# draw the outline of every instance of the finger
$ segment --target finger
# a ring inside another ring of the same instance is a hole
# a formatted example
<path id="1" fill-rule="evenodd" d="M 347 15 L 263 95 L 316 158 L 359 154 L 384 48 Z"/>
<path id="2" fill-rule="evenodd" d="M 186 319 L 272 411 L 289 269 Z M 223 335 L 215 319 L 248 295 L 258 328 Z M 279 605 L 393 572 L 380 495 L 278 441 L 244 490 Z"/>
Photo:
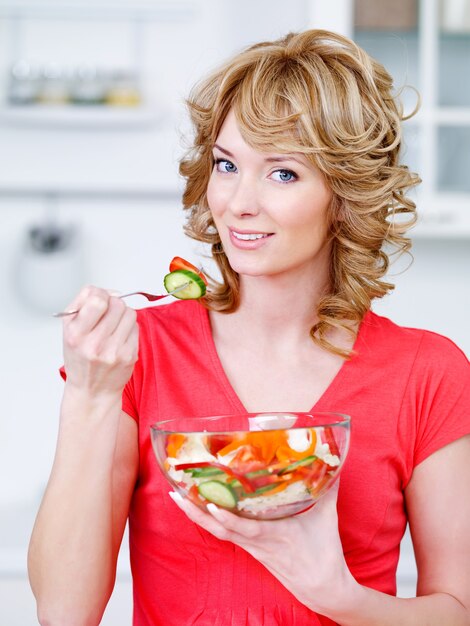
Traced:
<path id="1" fill-rule="evenodd" d="M 96 328 L 100 335 L 107 339 L 115 333 L 119 327 L 125 315 L 128 308 L 126 304 L 120 299 L 111 295 L 108 300 L 108 307 L 106 312 L 100 321 L 100 323 Z"/>
<path id="2" fill-rule="evenodd" d="M 118 297 L 121 295 L 121 291 L 110 289 L 101 289 L 92 285 L 85 285 L 79 292 L 75 297 L 65 309 L 65 310 L 69 311 L 74 310 L 79 310 L 90 296 L 96 290 L 105 292 L 110 296 L 114 296 Z"/>
<path id="3" fill-rule="evenodd" d="M 181 503 L 186 507 L 184 510 L 193 520 L 217 536 L 221 538 L 239 543 L 245 539 L 255 539 L 262 535 L 264 522 L 260 520 L 252 520 L 240 517 L 225 509 L 217 507 L 214 503 L 209 503 L 206 507 L 210 514 L 210 517 L 198 507 L 186 499 L 182 498 L 177 492 L 173 497 L 177 503 Z M 219 523 L 216 527 L 212 522 L 212 518 Z"/>
<path id="4" fill-rule="evenodd" d="M 240 517 L 224 509 L 218 507 L 212 503 L 208 503 L 207 508 L 212 516 L 224 526 L 224 528 L 247 539 L 255 539 L 261 535 L 263 531 L 263 521 L 259 520 L 253 520 Z"/>
<path id="5" fill-rule="evenodd" d="M 136 312 L 132 309 L 125 307 L 124 313 L 114 331 L 110 336 L 105 338 L 104 348 L 102 351 L 102 356 L 109 361 L 118 360 L 126 364 L 134 363 L 138 355 L 138 348 L 139 328 L 136 319 Z"/>
<path id="6" fill-rule="evenodd" d="M 318 513 L 324 512 L 328 515 L 332 515 L 337 516 L 337 502 L 339 486 L 339 481 L 337 480 L 321 498 L 317 501 L 312 509 Z"/>
<path id="7" fill-rule="evenodd" d="M 93 328 L 87 328 L 85 325 L 90 318 L 86 318 L 88 302 L 84 304 L 77 317 L 77 326 L 80 327 L 81 332 L 89 332 L 91 340 L 99 352 L 103 344 L 107 343 L 119 326 L 127 310 L 126 304 L 119 298 L 113 296 L 109 296 L 106 291 L 106 296 L 100 295 L 106 303 L 104 313 L 97 320 Z"/>
<path id="8" fill-rule="evenodd" d="M 128 342 L 133 333 L 138 326 L 136 321 L 137 317 L 137 314 L 135 310 L 124 305 L 123 314 L 118 324 L 112 333 L 112 337 L 118 344 L 123 345 Z"/>
<path id="9" fill-rule="evenodd" d="M 65 317 L 63 321 L 64 329 L 73 329 L 75 334 L 86 334 L 92 331 L 96 327 L 107 312 L 110 296 L 106 290 L 91 286 L 84 288 L 73 302 L 72 307 L 78 309 L 78 313 L 74 316 L 69 317 Z"/>
<path id="10" fill-rule="evenodd" d="M 322 503 L 324 507 L 329 506 L 336 508 L 339 490 L 339 479 L 337 479 L 331 486 L 327 492 L 320 498 L 319 503 Z"/>
<path id="11" fill-rule="evenodd" d="M 177 506 L 194 522 L 219 539 L 226 541 L 233 541 L 235 538 L 232 533 L 228 530 L 217 520 L 211 515 L 205 512 L 196 505 L 176 492 L 169 492 L 170 496 Z"/>
<path id="12" fill-rule="evenodd" d="M 87 285 L 81 288 L 81 289 L 72 301 L 68 305 L 65 309 L 67 311 L 75 310 L 79 310 L 90 294 L 93 287 L 92 285 Z"/>

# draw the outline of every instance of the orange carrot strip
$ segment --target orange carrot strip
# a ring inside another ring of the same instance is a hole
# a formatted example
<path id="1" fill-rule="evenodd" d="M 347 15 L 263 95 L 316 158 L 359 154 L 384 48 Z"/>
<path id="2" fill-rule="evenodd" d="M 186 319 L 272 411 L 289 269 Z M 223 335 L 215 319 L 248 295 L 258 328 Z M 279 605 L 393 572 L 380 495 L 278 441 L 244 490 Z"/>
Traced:
<path id="1" fill-rule="evenodd" d="M 181 434 L 176 433 L 174 434 L 170 434 L 167 439 L 167 455 L 172 458 L 176 457 L 179 450 L 186 441 L 186 436 Z"/>

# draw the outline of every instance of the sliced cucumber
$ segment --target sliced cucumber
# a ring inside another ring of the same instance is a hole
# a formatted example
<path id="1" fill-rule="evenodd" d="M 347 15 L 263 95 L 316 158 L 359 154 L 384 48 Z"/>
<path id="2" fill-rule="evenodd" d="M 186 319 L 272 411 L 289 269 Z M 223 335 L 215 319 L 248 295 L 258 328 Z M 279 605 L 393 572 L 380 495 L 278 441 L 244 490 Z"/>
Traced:
<path id="1" fill-rule="evenodd" d="M 184 470 L 191 472 L 191 476 L 195 478 L 202 478 L 219 475 L 220 476 L 224 475 L 223 471 L 217 468 L 209 467 L 203 468 L 197 468 L 190 470 Z"/>
<path id="2" fill-rule="evenodd" d="M 237 497 L 234 490 L 228 484 L 215 480 L 212 480 L 201 483 L 198 487 L 199 493 L 207 500 L 219 506 L 226 508 L 234 508 L 237 503 Z"/>
<path id="3" fill-rule="evenodd" d="M 203 280 L 196 274 L 188 270 L 181 269 L 171 272 L 164 277 L 164 285 L 166 290 L 170 293 L 188 283 L 187 287 L 180 290 L 173 294 L 175 298 L 184 299 L 197 299 L 205 295 L 206 290 L 206 286 Z"/>
<path id="4" fill-rule="evenodd" d="M 280 482 L 274 482 L 272 483 L 264 486 L 257 489 L 254 493 L 250 494 L 247 494 L 247 496 L 251 497 L 260 495 L 270 491 L 275 488 L 279 486 Z"/>
<path id="5" fill-rule="evenodd" d="M 259 469 L 261 470 L 257 470 L 250 472 L 249 472 L 245 475 L 249 478 L 254 478 L 262 476 L 264 476 L 272 474 L 272 473 L 273 472 L 268 469 Z"/>
<path id="6" fill-rule="evenodd" d="M 301 460 L 293 462 L 293 463 L 279 471 L 279 475 L 284 475 L 282 474 L 288 473 L 294 470 L 299 467 L 307 466 L 311 464 L 317 459 L 317 455 L 311 455 Z"/>

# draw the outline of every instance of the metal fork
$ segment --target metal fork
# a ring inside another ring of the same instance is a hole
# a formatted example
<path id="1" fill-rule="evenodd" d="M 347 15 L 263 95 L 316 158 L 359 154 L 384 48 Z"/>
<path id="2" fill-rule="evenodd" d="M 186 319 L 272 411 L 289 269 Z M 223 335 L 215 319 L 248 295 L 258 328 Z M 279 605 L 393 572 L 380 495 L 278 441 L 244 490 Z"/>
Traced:
<path id="1" fill-rule="evenodd" d="M 144 297 L 151 302 L 159 300 L 170 296 L 175 294 L 189 286 L 191 284 L 188 282 L 181 285 L 175 289 L 163 295 L 157 295 L 139 291 L 124 294 L 117 296 L 121 299 L 136 295 L 140 295 Z M 76 314 L 79 312 L 79 308 L 75 310 L 65 311 L 53 313 L 53 317 L 61 318 L 62 317 Z"/>

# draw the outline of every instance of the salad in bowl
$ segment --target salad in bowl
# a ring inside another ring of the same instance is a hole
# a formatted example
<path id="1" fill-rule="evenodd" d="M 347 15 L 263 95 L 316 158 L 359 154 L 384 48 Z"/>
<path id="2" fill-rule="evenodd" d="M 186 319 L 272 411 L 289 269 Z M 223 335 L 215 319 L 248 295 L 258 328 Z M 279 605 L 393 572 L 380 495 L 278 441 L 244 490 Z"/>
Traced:
<path id="1" fill-rule="evenodd" d="M 339 413 L 298 413 L 275 412 L 217 416 L 176 418 L 158 422 L 151 427 L 151 439 L 154 452 L 161 470 L 175 490 L 205 510 L 208 503 L 213 503 L 243 517 L 258 519 L 279 519 L 305 511 L 328 491 L 340 474 L 348 452 L 350 433 L 350 417 Z"/>

